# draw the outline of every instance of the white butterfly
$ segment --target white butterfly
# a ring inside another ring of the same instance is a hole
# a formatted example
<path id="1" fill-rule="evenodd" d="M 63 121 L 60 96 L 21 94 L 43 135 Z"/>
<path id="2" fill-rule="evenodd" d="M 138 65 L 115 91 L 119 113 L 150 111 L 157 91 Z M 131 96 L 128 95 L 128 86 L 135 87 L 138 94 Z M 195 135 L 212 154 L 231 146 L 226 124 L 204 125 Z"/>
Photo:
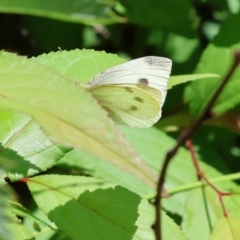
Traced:
<path id="1" fill-rule="evenodd" d="M 133 60 L 119 65 L 109 69 L 99 74 L 86 84 L 86 87 L 105 109 L 109 112 L 110 116 L 118 123 L 132 127 L 149 127 L 158 121 L 161 116 L 162 107 L 166 98 L 167 90 L 167 85 L 170 75 L 172 65 L 172 61 L 168 58 L 149 56 Z"/>

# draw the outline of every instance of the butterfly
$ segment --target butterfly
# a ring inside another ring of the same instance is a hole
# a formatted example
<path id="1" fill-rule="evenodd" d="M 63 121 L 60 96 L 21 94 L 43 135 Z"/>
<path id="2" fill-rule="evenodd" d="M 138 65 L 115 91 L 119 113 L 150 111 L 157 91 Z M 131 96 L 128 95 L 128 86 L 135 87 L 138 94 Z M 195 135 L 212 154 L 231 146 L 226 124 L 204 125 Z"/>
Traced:
<path id="1" fill-rule="evenodd" d="M 87 83 L 85 87 L 98 101 L 103 108 L 108 111 L 110 117 L 119 124 L 131 127 L 139 127 L 137 128 L 149 127 L 158 121 L 161 116 L 162 108 L 163 104 L 164 104 L 167 92 L 167 86 L 170 75 L 172 65 L 172 61 L 167 58 L 152 56 L 149 56 L 140 58 L 118 65 L 100 73 Z"/>

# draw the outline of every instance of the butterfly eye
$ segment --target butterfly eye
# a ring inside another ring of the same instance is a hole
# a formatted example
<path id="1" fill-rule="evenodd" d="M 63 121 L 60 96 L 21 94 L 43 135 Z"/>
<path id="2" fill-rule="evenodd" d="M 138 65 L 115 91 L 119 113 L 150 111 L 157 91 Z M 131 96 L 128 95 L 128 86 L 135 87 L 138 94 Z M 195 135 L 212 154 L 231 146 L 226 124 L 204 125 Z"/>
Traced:
<path id="1" fill-rule="evenodd" d="M 139 84 L 148 85 L 149 82 L 147 78 L 141 78 L 137 80 L 139 81 L 138 82 Z"/>

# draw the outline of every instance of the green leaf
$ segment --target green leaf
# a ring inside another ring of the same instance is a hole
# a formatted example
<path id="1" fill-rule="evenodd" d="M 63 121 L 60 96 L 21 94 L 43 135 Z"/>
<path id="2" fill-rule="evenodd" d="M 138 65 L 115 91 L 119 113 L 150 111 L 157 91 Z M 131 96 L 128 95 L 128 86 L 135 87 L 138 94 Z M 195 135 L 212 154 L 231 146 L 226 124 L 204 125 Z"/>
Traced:
<path id="1" fill-rule="evenodd" d="M 10 204 L 11 210 L 15 215 L 20 216 L 24 219 L 24 226 L 30 230 L 34 236 L 38 239 L 49 239 L 54 236 L 55 238 L 60 239 L 66 239 L 67 236 L 65 235 L 61 232 L 59 232 L 59 230 L 54 223 L 49 220 L 40 209 L 35 207 L 35 204 L 34 207 L 34 211 L 32 207 L 31 211 L 25 208 L 25 207 L 18 203 L 12 201 Z"/>
<path id="2" fill-rule="evenodd" d="M 184 218 L 182 225 L 183 230 L 190 239 L 203 240 L 208 240 L 211 235 L 213 226 L 217 225 L 220 220 L 224 217 L 223 208 L 219 201 L 215 201 L 218 199 L 217 194 L 213 190 L 206 186 L 201 189 L 197 189 L 189 191 L 185 205 L 184 209 L 185 213 Z M 238 223 L 240 221 L 239 206 L 240 202 L 238 193 L 240 188 L 234 186 L 234 184 L 230 184 L 226 182 L 218 184 L 214 183 L 215 187 L 224 192 L 232 192 L 232 194 L 224 197 L 223 198 L 224 207 L 229 214 L 229 221 L 232 218 L 238 219 Z M 221 230 L 217 235 L 217 226 L 212 235 L 221 236 L 226 229 L 226 227 L 221 234 Z M 215 239 L 232 239 L 231 238 L 224 237 L 220 238 Z M 229 232 L 230 231 L 229 227 L 226 226 Z M 198 233 L 196 236 L 196 231 Z M 237 239 L 239 238 L 232 238 Z"/>
<path id="3" fill-rule="evenodd" d="M 183 75 L 175 76 L 171 76 L 168 85 L 168 89 L 171 89 L 173 86 L 184 83 L 191 81 L 199 80 L 204 79 L 219 78 L 220 76 L 216 74 L 206 73 L 204 74 L 195 74 Z"/>
<path id="4" fill-rule="evenodd" d="M 124 239 L 128 236 L 132 236 L 136 232 L 136 227 L 134 224 L 138 217 L 137 208 L 140 202 L 140 198 L 136 195 L 129 193 L 122 188 L 118 187 L 115 188 L 113 184 L 103 182 L 103 181 L 92 178 L 82 177 L 60 176 L 48 175 L 50 176 L 35 177 L 28 180 L 28 185 L 38 205 L 48 216 L 51 220 L 73 239 L 79 239 L 79 233 L 81 232 L 82 238 L 90 239 Z M 104 230 L 108 228 L 108 232 Z"/>
<path id="5" fill-rule="evenodd" d="M 240 239 L 240 227 L 239 229 L 240 223 L 240 219 L 232 218 L 233 217 L 229 217 L 227 218 L 223 218 L 218 221 L 215 225 L 210 240 L 214 240 L 223 239 L 233 240 Z"/>
<path id="6" fill-rule="evenodd" d="M 130 22 L 143 26 L 153 28 L 159 29 L 167 31 L 172 31 L 181 35 L 191 36 L 190 37 L 194 36 L 194 31 L 191 27 L 191 22 L 189 16 L 191 8 L 190 0 L 179 1 L 171 0 L 164 0 L 160 1 L 156 0 L 144 0 L 140 1 L 134 0 L 129 0 L 127 1 L 122 1 L 122 3 L 126 9 L 126 14 Z M 178 9 L 178 14 L 176 14 L 176 9 Z"/>
<path id="7" fill-rule="evenodd" d="M 92 25 L 97 23 L 106 24 L 124 20 L 116 16 L 111 9 L 115 3 L 115 2 L 111 0 L 106 1 L 102 1 L 95 0 L 90 2 L 86 1 L 70 0 L 66 2 L 65 0 L 50 1 L 46 0 L 36 1 L 26 0 L 22 1 L 18 0 L 10 1 L 6 0 L 2 0 L 0 4 L 1 12 L 8 13 L 27 14 L 37 16 L 52 18 L 64 21 L 77 22 L 79 23 L 90 24 Z"/>
<path id="8" fill-rule="evenodd" d="M 0 230 L 0 239 L 7 239 L 12 240 L 13 238 L 12 232 L 10 231 L 9 224 L 13 223 L 12 222 L 12 217 L 7 207 L 7 198 L 8 200 L 11 196 L 12 198 L 11 193 L 7 187 L 0 184 L 0 210 L 1 208 L 0 215 L 0 223 L 1 221 Z M 0 169 L 0 172 L 2 172 L 2 169 Z"/>
<path id="9" fill-rule="evenodd" d="M 71 51 L 64 51 L 52 52 L 48 54 L 44 54 L 40 55 L 36 58 L 38 62 L 42 64 L 50 67 L 55 69 L 59 72 L 63 74 L 74 82 L 75 81 L 84 84 L 91 80 L 95 76 L 103 71 L 122 63 L 127 62 L 123 58 L 119 58 L 116 54 L 109 54 L 103 51 L 85 50 L 76 49 Z"/>
<path id="10" fill-rule="evenodd" d="M 239 1 L 235 0 L 227 0 L 227 2 L 229 9 L 231 12 L 231 13 L 236 14 L 238 13 L 240 9 L 240 5 Z"/>
<path id="11" fill-rule="evenodd" d="M 48 135 L 56 142 L 81 149 L 95 155 L 116 165 L 130 172 L 142 181 L 153 187 L 155 185 L 156 177 L 120 133 L 106 113 L 97 102 L 89 93 L 69 79 L 60 74 L 56 69 L 41 65 L 35 61 L 5 53 L 0 54 L 0 81 L 1 85 L 0 94 L 0 108 L 8 110 L 13 110 L 22 112 L 31 116 L 40 124 Z M 80 69 L 84 72 L 83 79 L 91 76 L 105 64 L 94 67 L 94 58 L 100 60 L 103 54 L 92 51 L 83 51 L 83 58 L 81 59 L 82 51 L 75 51 L 71 54 L 78 56 L 82 62 L 88 63 L 88 65 L 74 65 L 76 69 Z M 55 56 L 56 61 L 54 64 L 69 66 L 70 60 L 65 58 L 66 54 L 59 52 Z M 70 63 L 69 72 L 75 76 L 75 70 Z M 110 62 L 114 65 L 114 60 Z"/>
<path id="12" fill-rule="evenodd" d="M 155 191 L 144 184 L 130 174 L 106 162 L 101 161 L 96 157 L 94 158 L 88 154 L 83 154 L 77 150 L 73 150 L 65 155 L 57 164 L 58 167 L 65 168 L 70 168 L 76 171 L 83 172 L 118 184 L 145 197 L 154 198 L 155 194 Z M 163 207 L 170 212 L 179 214 L 181 216 L 184 212 L 183 208 L 179 208 L 179 206 L 183 206 L 188 197 L 188 190 L 199 187 L 195 170 L 189 153 L 185 148 L 180 148 L 177 154 L 170 165 L 166 178 L 165 187 L 169 193 L 174 195 L 169 198 L 163 200 Z M 140 129 L 129 128 L 122 126 L 120 128 L 126 138 L 149 166 L 157 172 L 159 172 L 167 153 L 175 144 L 176 140 L 173 138 L 155 128 Z M 209 178 L 213 179 L 220 176 L 222 177 L 222 181 L 221 186 L 228 187 L 233 186 L 227 177 L 229 175 L 224 175 L 217 171 L 209 165 L 203 162 L 200 157 L 199 161 L 203 170 Z"/>
<path id="13" fill-rule="evenodd" d="M 35 239 L 34 235 L 29 229 L 19 222 L 14 222 L 16 223 L 11 223 L 9 226 L 9 227 L 11 230 L 14 237 L 14 239 L 23 240 L 33 240 Z"/>
<path id="14" fill-rule="evenodd" d="M 62 168 L 69 167 L 67 168 L 81 169 L 86 173 L 118 184 L 141 195 L 147 196 L 155 194 L 155 190 L 144 184 L 127 172 L 115 166 L 101 160 L 88 154 L 77 151 L 79 150 L 74 150 L 64 156 L 64 157 L 56 164 Z M 160 131 L 155 128 L 137 129 L 121 126 L 120 129 L 126 138 L 149 166 L 157 172 L 159 172 L 166 154 L 175 143 L 175 139 L 168 136 L 163 132 Z M 166 185 L 167 190 L 173 187 L 180 186 L 195 181 L 196 177 L 191 161 L 190 156 L 186 150 L 181 149 L 175 158 L 168 175 Z M 184 178 L 178 178 L 179 174 L 184 176 Z M 175 207 L 170 209 L 175 212 Z M 176 207 L 176 211 L 180 209 Z"/>
<path id="15" fill-rule="evenodd" d="M 154 236 L 151 227 L 153 220 L 153 207 L 137 195 L 123 188 L 107 182 L 93 178 L 87 177 L 81 177 L 50 175 L 45 175 L 32 178 L 26 181 L 37 204 L 54 223 L 65 233 L 72 239 L 116 239 L 126 240 L 130 239 L 137 240 L 153 240 Z M 186 239 L 177 226 L 163 213 L 164 229 L 164 239 L 171 239 L 175 236 L 179 236 L 179 239 Z M 81 232 L 81 237 L 78 236 Z"/>
<path id="16" fill-rule="evenodd" d="M 0 239 L 3 240 L 7 239 L 8 240 L 16 239 L 23 240 L 34 239 L 32 233 L 22 224 L 20 222 L 16 215 L 13 214 L 11 210 L 12 210 L 9 204 L 9 201 L 14 199 L 14 194 L 11 188 L 8 186 L 0 184 L 0 210 L 1 208 L 0 215 L 0 223 L 1 221 L 0 228 Z"/>
<path id="17" fill-rule="evenodd" d="M 184 218 L 182 223 L 182 227 L 189 239 L 204 240 L 210 239 L 209 238 L 211 231 L 211 226 L 217 219 L 217 217 L 214 211 L 214 206 L 209 202 L 205 199 L 204 191 L 200 189 L 194 189 L 196 190 L 189 191 L 187 195 L 186 201 L 184 207 L 184 213 L 185 211 Z"/>
<path id="18" fill-rule="evenodd" d="M 70 150 L 65 147 L 54 144 L 47 138 L 38 124 L 34 120 L 29 117 L 19 113 L 6 111 L 0 111 L 0 127 L 1 125 L 0 141 L 2 144 L 3 149 L 1 152 L 1 156 L 5 158 L 5 163 L 10 163 L 3 169 L 7 172 L 3 174 L 6 175 L 13 181 L 19 180 L 23 177 L 30 176 L 34 175 L 51 167 Z"/>
<path id="19" fill-rule="evenodd" d="M 190 106 L 192 113 L 196 115 L 203 111 L 203 110 L 211 98 L 214 92 L 218 86 L 229 69 L 233 61 L 233 51 L 240 48 L 239 40 L 240 36 L 236 23 L 240 21 L 240 14 L 231 17 L 224 23 L 219 33 L 212 43 L 208 45 L 202 56 L 195 73 L 204 73 L 209 72 L 214 73 L 222 77 L 219 79 L 207 79 L 191 83 L 186 89 L 185 94 L 185 99 L 190 102 Z M 225 88 L 222 92 L 214 106 L 213 111 L 217 114 L 222 114 L 228 111 L 240 103 L 239 90 L 240 92 L 240 68 L 238 68 Z"/>

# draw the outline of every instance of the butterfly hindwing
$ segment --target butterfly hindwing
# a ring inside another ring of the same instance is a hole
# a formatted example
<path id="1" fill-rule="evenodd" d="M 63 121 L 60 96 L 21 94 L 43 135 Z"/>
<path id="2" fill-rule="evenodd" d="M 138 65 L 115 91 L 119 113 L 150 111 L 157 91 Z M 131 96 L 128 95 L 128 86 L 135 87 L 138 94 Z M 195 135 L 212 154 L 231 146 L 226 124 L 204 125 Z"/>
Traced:
<path id="1" fill-rule="evenodd" d="M 104 108 L 108 111 L 110 116 L 118 123 L 132 127 L 147 127 L 153 125 L 159 118 L 161 114 L 161 110 L 159 102 L 161 101 L 161 92 L 153 88 L 144 85 L 128 84 L 125 85 L 121 84 L 120 85 L 114 84 L 106 84 L 104 85 L 100 85 L 90 88 L 89 90 L 92 94 Z"/>

